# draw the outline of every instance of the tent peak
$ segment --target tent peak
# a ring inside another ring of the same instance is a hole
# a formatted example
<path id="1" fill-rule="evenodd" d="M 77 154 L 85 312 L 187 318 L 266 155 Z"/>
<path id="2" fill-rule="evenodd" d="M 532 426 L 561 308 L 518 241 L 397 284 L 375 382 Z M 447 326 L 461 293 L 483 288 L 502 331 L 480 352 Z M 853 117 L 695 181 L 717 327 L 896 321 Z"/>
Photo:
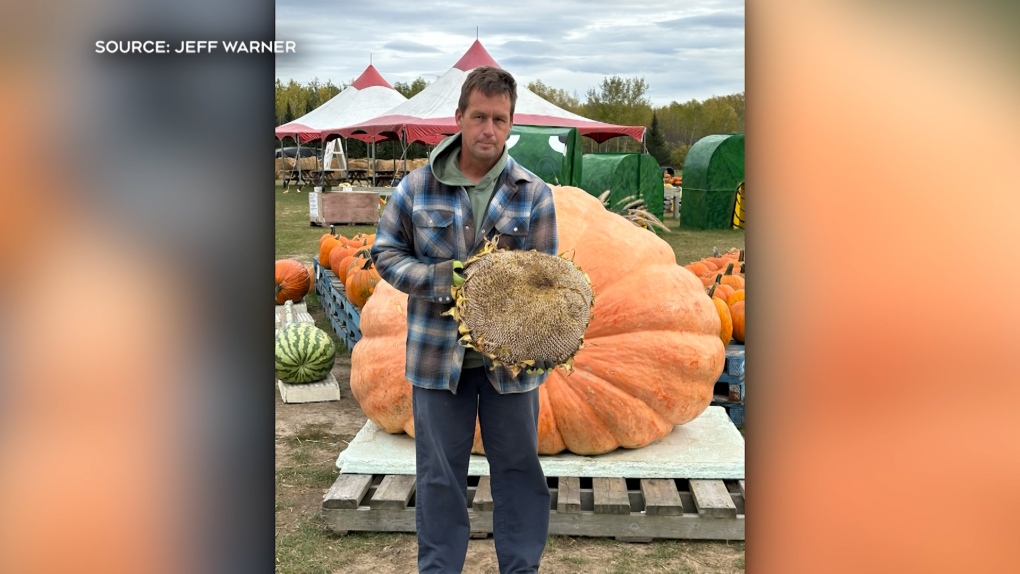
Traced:
<path id="1" fill-rule="evenodd" d="M 351 85 L 353 87 L 359 90 L 375 86 L 379 86 L 392 89 L 392 87 L 382 76 L 374 66 L 370 64 L 365 70 Z"/>
<path id="2" fill-rule="evenodd" d="M 500 68 L 499 64 L 495 61 L 482 45 L 479 40 L 476 39 L 469 49 L 453 67 L 465 72 L 480 66 L 488 66 Z"/>

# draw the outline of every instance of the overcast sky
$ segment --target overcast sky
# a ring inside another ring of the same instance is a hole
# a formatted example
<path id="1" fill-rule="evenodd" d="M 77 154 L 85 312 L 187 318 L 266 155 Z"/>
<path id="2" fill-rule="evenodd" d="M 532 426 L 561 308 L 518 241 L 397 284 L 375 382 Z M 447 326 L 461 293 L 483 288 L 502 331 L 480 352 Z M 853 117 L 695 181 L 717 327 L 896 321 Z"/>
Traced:
<path id="1" fill-rule="evenodd" d="M 604 78 L 615 75 L 625 78 L 643 77 L 649 86 L 649 97 L 655 107 L 744 91 L 744 2 L 739 0 L 518 0 L 514 2 L 470 2 L 458 0 L 418 2 L 403 0 L 281 0 L 276 3 L 276 40 L 296 40 L 298 53 L 276 56 L 276 76 L 285 83 L 292 79 L 303 85 L 314 78 L 340 85 L 353 81 L 372 62 L 387 81 L 408 83 L 420 76 L 430 83 L 451 68 L 477 37 L 494 59 L 524 86 L 535 80 L 576 95 L 583 104 L 588 88 L 597 88 Z"/>

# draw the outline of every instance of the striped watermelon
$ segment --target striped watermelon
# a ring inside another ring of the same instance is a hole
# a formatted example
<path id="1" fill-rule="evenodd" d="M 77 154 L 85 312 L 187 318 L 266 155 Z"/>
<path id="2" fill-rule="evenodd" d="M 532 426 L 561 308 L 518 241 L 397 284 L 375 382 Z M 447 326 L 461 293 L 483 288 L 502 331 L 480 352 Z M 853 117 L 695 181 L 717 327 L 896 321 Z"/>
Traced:
<path id="1" fill-rule="evenodd" d="M 275 351 L 275 373 L 277 378 L 286 383 L 304 383 L 321 380 L 328 376 L 334 364 L 336 350 L 333 342 L 327 333 L 310 323 L 291 323 L 281 328 L 276 336 Z"/>

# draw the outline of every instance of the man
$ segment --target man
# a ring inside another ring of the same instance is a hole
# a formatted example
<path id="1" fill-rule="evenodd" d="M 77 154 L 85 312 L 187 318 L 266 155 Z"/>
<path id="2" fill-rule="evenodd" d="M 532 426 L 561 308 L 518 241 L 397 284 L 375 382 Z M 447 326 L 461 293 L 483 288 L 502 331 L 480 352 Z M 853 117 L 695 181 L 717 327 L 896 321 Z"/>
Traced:
<path id="1" fill-rule="evenodd" d="M 506 141 L 511 128 L 516 100 L 516 81 L 500 68 L 478 67 L 468 75 L 463 85 L 455 117 L 460 132 L 444 140 L 430 155 L 430 165 L 410 173 L 395 190 L 380 220 L 372 254 L 381 277 L 409 296 L 406 375 L 412 384 L 416 453 L 416 521 L 419 548 L 418 565 L 420 573 L 460 572 L 464 563 L 470 531 L 467 509 L 467 471 L 477 415 L 490 471 L 495 546 L 501 574 L 537 572 L 548 533 L 550 496 L 537 453 L 538 388 L 547 375 L 535 370 L 514 376 L 502 366 L 492 370 L 489 358 L 456 343 L 460 337 L 455 320 L 442 314 L 452 307 L 451 285 L 462 282 L 461 263 L 497 233 L 501 248 L 557 253 L 557 231 L 551 188 L 508 156 Z M 553 364 L 535 364 L 547 372 Z"/>

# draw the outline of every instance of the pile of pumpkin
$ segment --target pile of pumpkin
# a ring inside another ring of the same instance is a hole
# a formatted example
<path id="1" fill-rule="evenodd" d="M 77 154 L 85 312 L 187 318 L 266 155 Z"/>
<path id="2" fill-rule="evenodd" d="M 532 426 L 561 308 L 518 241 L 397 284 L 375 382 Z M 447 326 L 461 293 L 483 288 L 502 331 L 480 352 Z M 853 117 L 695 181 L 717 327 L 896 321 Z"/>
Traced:
<path id="1" fill-rule="evenodd" d="M 682 186 L 682 176 L 671 176 L 668 172 L 663 174 L 664 184 L 668 184 L 677 187 Z"/>
<path id="2" fill-rule="evenodd" d="M 714 255 L 683 266 L 699 277 L 708 294 L 712 299 L 721 320 L 721 329 L 720 336 L 724 344 L 728 344 L 732 339 L 744 344 L 745 324 L 745 302 L 744 251 L 734 248 L 722 254 L 715 248 Z"/>
<path id="3" fill-rule="evenodd" d="M 371 246 L 375 238 L 375 234 L 357 234 L 350 238 L 346 238 L 331 226 L 330 232 L 320 237 L 318 260 L 322 266 L 330 269 L 344 285 L 346 298 L 359 309 L 363 308 L 381 279 L 374 265 L 370 252 Z"/>

